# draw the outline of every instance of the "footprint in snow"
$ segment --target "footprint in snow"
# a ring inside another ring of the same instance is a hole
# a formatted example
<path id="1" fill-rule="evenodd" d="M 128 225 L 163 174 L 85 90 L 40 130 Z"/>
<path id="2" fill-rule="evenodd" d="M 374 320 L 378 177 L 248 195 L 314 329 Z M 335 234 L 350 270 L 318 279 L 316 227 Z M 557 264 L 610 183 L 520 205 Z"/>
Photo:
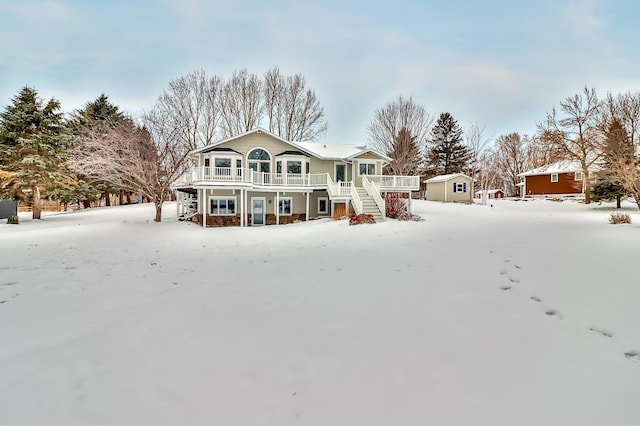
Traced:
<path id="1" fill-rule="evenodd" d="M 561 319 L 562 318 L 560 314 L 557 310 L 551 309 L 549 309 L 545 311 L 545 315 L 552 317 L 557 317 L 555 318 Z"/>
<path id="2" fill-rule="evenodd" d="M 509 277 L 509 281 L 513 283 L 518 283 L 520 282 L 519 279 L 513 277 Z"/>
<path id="3" fill-rule="evenodd" d="M 611 338 L 613 337 L 613 332 L 595 327 L 590 327 L 589 330 L 597 333 L 601 335 L 606 337 Z"/>
<path id="4" fill-rule="evenodd" d="M 536 296 L 531 296 L 530 299 L 539 303 L 543 302 L 542 301 L 541 299 Z"/>
<path id="5" fill-rule="evenodd" d="M 500 289 L 504 291 L 512 290 L 511 289 L 512 287 L 510 286 L 501 286 Z"/>
<path id="6" fill-rule="evenodd" d="M 636 351 L 629 351 L 624 354 L 626 358 L 631 360 L 634 361 L 640 361 L 640 352 Z"/>

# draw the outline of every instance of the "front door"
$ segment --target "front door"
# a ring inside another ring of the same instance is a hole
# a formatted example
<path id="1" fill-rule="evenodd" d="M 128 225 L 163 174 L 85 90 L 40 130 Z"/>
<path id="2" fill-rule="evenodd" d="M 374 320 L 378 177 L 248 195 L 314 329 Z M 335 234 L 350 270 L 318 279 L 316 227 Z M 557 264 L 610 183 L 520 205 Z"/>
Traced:
<path id="1" fill-rule="evenodd" d="M 252 205 L 251 213 L 252 225 L 265 225 L 265 205 L 266 199 L 263 197 L 251 197 L 251 207 Z"/>
<path id="2" fill-rule="evenodd" d="M 346 165 L 344 164 L 336 164 L 335 167 L 335 171 L 336 181 L 338 182 L 342 182 L 346 181 Z"/>

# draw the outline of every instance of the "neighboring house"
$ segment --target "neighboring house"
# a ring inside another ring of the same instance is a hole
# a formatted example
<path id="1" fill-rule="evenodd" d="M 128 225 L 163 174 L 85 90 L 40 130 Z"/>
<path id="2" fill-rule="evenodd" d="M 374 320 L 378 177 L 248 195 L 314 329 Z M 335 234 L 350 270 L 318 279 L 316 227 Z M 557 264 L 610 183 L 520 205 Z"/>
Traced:
<path id="1" fill-rule="evenodd" d="M 472 189 L 471 185 L 472 179 L 467 175 L 460 173 L 450 174 L 437 176 L 426 180 L 426 199 L 429 201 L 458 202 L 464 201 L 468 203 L 472 201 L 471 193 Z"/>
<path id="2" fill-rule="evenodd" d="M 287 141 L 263 129 L 258 128 L 237 136 L 217 142 L 191 152 L 194 168 L 172 185 L 178 196 L 178 215 L 184 217 L 194 216 L 204 226 L 241 226 L 290 223 L 320 217 L 343 217 L 353 210 L 356 214 L 371 213 L 377 220 L 384 220 L 385 204 L 382 192 L 409 192 L 419 190 L 419 176 L 382 176 L 382 168 L 391 161 L 389 157 L 364 146 Z"/>
<path id="3" fill-rule="evenodd" d="M 522 177 L 523 181 L 519 184 L 521 197 L 530 196 L 544 196 L 549 195 L 556 196 L 584 194 L 585 187 L 582 168 L 578 162 L 564 160 L 524 172 L 518 176 Z"/>
<path id="4" fill-rule="evenodd" d="M 498 189 L 491 189 L 487 190 L 475 191 L 475 198 L 478 199 L 482 199 L 484 194 L 487 200 L 488 199 L 500 199 L 504 198 L 504 193 L 502 190 Z"/>

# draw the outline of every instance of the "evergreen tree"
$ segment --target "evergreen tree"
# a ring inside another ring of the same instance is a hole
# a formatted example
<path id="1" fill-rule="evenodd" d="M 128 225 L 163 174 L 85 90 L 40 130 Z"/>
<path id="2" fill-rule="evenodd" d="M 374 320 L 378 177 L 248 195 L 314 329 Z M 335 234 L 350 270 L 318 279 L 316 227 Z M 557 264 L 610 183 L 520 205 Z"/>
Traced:
<path id="1" fill-rule="evenodd" d="M 629 192 L 621 180 L 619 175 L 620 169 L 634 163 L 635 157 L 634 145 L 620 120 L 613 118 L 605 131 L 605 141 L 603 149 L 602 166 L 602 170 L 596 174 L 596 181 L 592 190 L 594 195 L 600 199 L 616 199 L 617 208 L 620 208 L 621 197 L 629 194 Z"/>
<path id="2" fill-rule="evenodd" d="M 12 105 L 7 106 L 0 116 L 0 166 L 4 171 L 12 174 L 11 196 L 22 199 L 25 192 L 30 192 L 33 219 L 41 219 L 40 199 L 42 195 L 60 188 L 74 186 L 75 182 L 67 167 L 67 150 L 70 139 L 60 108 L 60 102 L 52 98 L 44 106 L 35 89 L 24 87 L 12 100 Z"/>
<path id="3" fill-rule="evenodd" d="M 391 152 L 386 154 L 393 160 L 387 167 L 391 174 L 403 176 L 415 175 L 418 171 L 421 161 L 421 157 L 420 148 L 418 144 L 416 136 L 412 136 L 410 131 L 406 128 L 402 128 L 396 137 L 393 143 Z"/>
<path id="4" fill-rule="evenodd" d="M 456 173 L 462 172 L 468 164 L 470 157 L 469 149 L 463 144 L 463 133 L 461 128 L 453 117 L 448 113 L 442 113 L 432 129 L 429 141 L 430 148 L 428 150 L 426 158 L 427 168 L 428 175 L 436 175 Z"/>
<path id="5" fill-rule="evenodd" d="M 118 106 L 110 102 L 107 95 L 102 94 L 93 101 L 87 103 L 80 109 L 74 111 L 70 124 L 73 132 L 76 146 L 83 137 L 95 137 L 95 135 L 106 135 L 110 129 L 115 128 L 128 120 L 125 114 L 120 110 Z M 83 202 L 85 209 L 91 206 L 90 202 L 99 200 L 102 196 L 105 200 L 105 205 L 110 207 L 111 203 L 110 194 L 117 193 L 123 194 L 123 189 L 109 182 L 103 181 L 92 181 L 80 173 L 78 176 L 80 183 L 73 194 L 62 194 L 64 199 L 76 199 Z"/>

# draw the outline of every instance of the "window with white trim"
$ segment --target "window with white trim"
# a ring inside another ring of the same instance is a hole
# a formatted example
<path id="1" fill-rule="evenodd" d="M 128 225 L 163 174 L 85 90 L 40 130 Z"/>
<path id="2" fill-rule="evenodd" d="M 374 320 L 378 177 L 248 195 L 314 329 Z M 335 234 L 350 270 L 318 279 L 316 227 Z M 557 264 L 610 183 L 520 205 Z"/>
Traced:
<path id="1" fill-rule="evenodd" d="M 279 199 L 279 214 L 282 215 L 291 215 L 292 213 L 292 198 L 290 197 L 283 197 Z"/>
<path id="2" fill-rule="evenodd" d="M 328 197 L 319 197 L 318 200 L 318 214 L 328 214 L 329 212 L 329 206 Z"/>
<path id="3" fill-rule="evenodd" d="M 551 182 L 555 183 L 558 182 L 558 173 L 552 173 L 551 176 Z"/>
<path id="4" fill-rule="evenodd" d="M 583 172 L 581 171 L 576 171 L 574 174 L 574 180 L 579 181 L 583 180 Z"/>
<path id="5" fill-rule="evenodd" d="M 210 197 L 210 209 L 209 214 L 214 215 L 236 215 L 236 197 Z"/>
<path id="6" fill-rule="evenodd" d="M 374 163 L 359 162 L 359 175 L 375 175 L 376 171 L 376 164 Z"/>
<path id="7" fill-rule="evenodd" d="M 270 169 L 271 158 L 268 152 L 261 148 L 254 148 L 247 156 L 249 169 L 262 172 L 269 173 Z"/>
<path id="8" fill-rule="evenodd" d="M 454 193 L 458 192 L 465 193 L 467 192 L 467 186 L 466 182 L 460 183 L 455 183 L 454 181 L 453 186 L 453 191 Z"/>

